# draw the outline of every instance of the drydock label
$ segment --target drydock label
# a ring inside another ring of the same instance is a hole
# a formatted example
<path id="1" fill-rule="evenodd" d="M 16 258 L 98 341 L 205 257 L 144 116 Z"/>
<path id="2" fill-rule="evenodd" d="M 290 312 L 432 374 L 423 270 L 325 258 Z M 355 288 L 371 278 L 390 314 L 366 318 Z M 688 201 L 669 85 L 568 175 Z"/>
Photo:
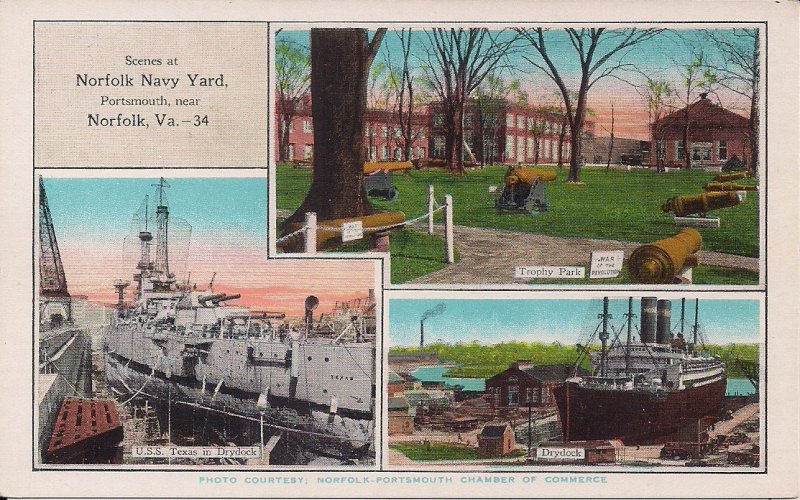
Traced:
<path id="1" fill-rule="evenodd" d="M 204 458 L 257 459 L 261 459 L 261 450 L 259 446 L 241 447 L 193 447 L 171 446 L 133 446 L 131 450 L 131 456 L 139 458 L 152 458 L 156 457 L 171 458 Z"/>

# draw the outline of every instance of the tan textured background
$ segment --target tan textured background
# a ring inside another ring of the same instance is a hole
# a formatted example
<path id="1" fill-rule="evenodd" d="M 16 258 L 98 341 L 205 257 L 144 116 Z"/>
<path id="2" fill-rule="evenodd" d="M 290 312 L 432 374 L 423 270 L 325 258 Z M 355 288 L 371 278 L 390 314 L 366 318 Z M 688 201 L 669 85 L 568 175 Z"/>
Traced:
<path id="1" fill-rule="evenodd" d="M 35 25 L 35 167 L 112 167 L 135 166 L 160 167 L 223 167 L 266 166 L 267 116 L 267 24 L 261 23 L 71 22 L 40 22 Z M 150 127 L 88 127 L 88 114 L 116 117 L 120 114 L 142 113 Z M 99 75 L 130 74 L 134 81 L 133 87 L 77 87 L 76 74 Z M 151 98 L 163 95 L 172 106 L 112 106 L 99 104 L 103 94 L 115 98 Z M 193 119 L 195 114 L 208 116 L 209 126 L 195 127 L 188 123 L 180 123 L 178 127 L 157 126 L 154 113 L 162 113 L 182 119 Z M 159 77 L 180 77 L 181 81 L 175 89 L 139 86 L 142 72 Z M 187 73 L 217 76 L 222 73 L 227 87 L 190 87 Z M 136 58 L 162 58 L 162 66 L 130 66 L 125 63 L 126 54 Z M 175 98 L 200 98 L 200 106 L 176 106 Z M 178 66 L 166 66 L 166 58 L 178 58 Z"/>

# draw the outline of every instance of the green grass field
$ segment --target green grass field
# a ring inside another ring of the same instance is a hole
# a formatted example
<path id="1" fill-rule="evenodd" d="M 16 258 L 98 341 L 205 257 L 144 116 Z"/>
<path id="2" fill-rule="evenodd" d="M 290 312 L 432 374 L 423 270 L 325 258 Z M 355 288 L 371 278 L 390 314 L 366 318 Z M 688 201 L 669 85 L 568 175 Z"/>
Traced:
<path id="1" fill-rule="evenodd" d="M 435 353 L 442 362 L 459 365 L 447 371 L 446 377 L 487 378 L 505 370 L 511 362 L 519 360 L 529 360 L 540 366 L 565 364 L 570 365 L 575 363 L 579 354 L 576 346 L 570 345 L 518 342 L 505 342 L 487 346 L 474 343 L 454 344 L 436 343 L 425 346 L 424 352 Z M 743 377 L 741 370 L 733 361 L 737 359 L 755 364 L 759 364 L 759 348 L 757 344 L 729 344 L 725 345 L 707 345 L 706 350 L 719 357 L 728 364 L 728 377 Z M 389 349 L 391 354 L 416 353 L 420 350 L 415 347 Z M 591 362 L 584 357 L 581 367 L 591 369 Z M 598 350 L 600 346 L 591 346 L 589 350 Z"/>
<path id="2" fill-rule="evenodd" d="M 649 242 L 673 235 L 677 232 L 670 214 L 662 213 L 660 207 L 669 197 L 703 193 L 702 186 L 713 179 L 713 174 L 702 171 L 684 171 L 656 174 L 644 169 L 627 171 L 584 168 L 581 173 L 582 185 L 564 183 L 567 173 L 566 167 L 558 171 L 558 180 L 547 185 L 547 193 L 551 206 L 551 211 L 536 214 L 499 212 L 494 207 L 494 196 L 488 189 L 493 185 L 501 189 L 505 167 L 496 166 L 468 172 L 462 177 L 455 177 L 448 172 L 440 170 L 411 171 L 406 175 L 394 175 L 394 182 L 401 194 L 393 203 L 372 199 L 377 208 L 403 211 L 409 218 L 425 213 L 428 184 L 434 185 L 437 200 L 441 201 L 445 194 L 452 194 L 454 202 L 454 219 L 456 224 L 477 227 L 487 227 L 557 236 L 608 239 L 636 242 Z M 758 193 L 750 191 L 741 205 L 712 212 L 722 220 L 720 229 L 700 229 L 704 249 L 758 258 Z M 297 209 L 310 186 L 311 170 L 295 169 L 287 165 L 278 165 L 276 191 L 278 209 Z"/>
<path id="3" fill-rule="evenodd" d="M 410 459 L 416 461 L 464 460 L 476 460 L 479 458 L 478 453 L 478 448 L 467 447 L 461 446 L 437 443 L 432 443 L 428 444 L 390 444 L 389 448 L 400 452 Z M 525 454 L 523 450 L 515 450 L 507 457 L 519 457 Z"/>

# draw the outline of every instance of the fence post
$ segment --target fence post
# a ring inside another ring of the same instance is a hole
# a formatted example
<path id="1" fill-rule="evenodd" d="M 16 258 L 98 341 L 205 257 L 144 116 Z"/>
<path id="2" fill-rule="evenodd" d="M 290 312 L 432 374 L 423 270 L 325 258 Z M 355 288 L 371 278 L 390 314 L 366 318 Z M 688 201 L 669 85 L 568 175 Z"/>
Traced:
<path id="1" fill-rule="evenodd" d="M 315 254 L 317 250 L 316 231 L 317 233 L 317 214 L 314 212 L 307 212 L 305 215 L 305 232 L 304 237 L 305 247 L 304 249 L 305 253 Z"/>
<path id="2" fill-rule="evenodd" d="M 451 195 L 445 195 L 444 199 L 445 201 L 445 229 L 446 251 L 446 262 L 450 264 L 454 263 L 454 253 L 453 230 L 453 203 Z"/>
<path id="3" fill-rule="evenodd" d="M 434 213 L 433 213 L 435 201 L 434 198 L 434 186 L 429 184 L 428 193 L 428 233 L 433 235 L 434 231 Z"/>

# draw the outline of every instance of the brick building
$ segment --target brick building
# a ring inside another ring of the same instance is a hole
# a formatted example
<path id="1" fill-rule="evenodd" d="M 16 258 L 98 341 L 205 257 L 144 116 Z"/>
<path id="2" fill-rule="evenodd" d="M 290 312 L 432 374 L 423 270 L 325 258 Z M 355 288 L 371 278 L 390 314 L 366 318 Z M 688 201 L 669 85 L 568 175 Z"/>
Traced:
<path id="1" fill-rule="evenodd" d="M 463 123 L 465 147 L 465 158 L 488 164 L 495 163 L 515 164 L 522 163 L 557 163 L 559 158 L 559 139 L 563 131 L 563 142 L 561 146 L 561 159 L 565 164 L 570 160 L 569 128 L 564 121 L 562 114 L 552 111 L 546 111 L 528 106 L 515 105 L 505 100 L 495 100 L 488 103 L 473 100 L 467 101 Z M 442 111 L 442 102 L 432 102 L 428 107 L 430 137 L 429 142 L 430 158 L 435 159 L 446 159 L 445 116 Z M 594 135 L 594 121 L 587 120 L 584 130 L 587 136 Z"/>
<path id="2" fill-rule="evenodd" d="M 534 366 L 530 361 L 517 361 L 510 364 L 508 369 L 486 380 L 485 384 L 486 388 L 485 394 L 494 408 L 529 406 L 545 406 L 554 404 L 552 389 L 563 382 L 568 376 L 571 366 L 564 365 Z"/>
<path id="3" fill-rule="evenodd" d="M 500 457 L 507 455 L 513 451 L 516 444 L 513 431 L 509 424 L 491 423 L 487 423 L 478 435 L 479 457 L 483 458 Z"/>
<path id="4" fill-rule="evenodd" d="M 667 167 L 686 167 L 684 137 L 687 108 L 690 126 L 689 143 L 692 167 L 721 166 L 734 155 L 746 165 L 751 163 L 749 136 L 749 120 L 744 117 L 711 102 L 703 93 L 700 99 L 686 107 L 669 114 L 653 123 L 652 130 L 653 143 L 650 149 L 651 163 L 655 164 L 659 160 Z"/>
<path id="5" fill-rule="evenodd" d="M 387 426 L 389 435 L 409 435 L 414 433 L 414 418 L 411 413 L 411 409 L 406 398 L 402 397 L 390 397 L 387 404 L 388 416 L 388 421 Z"/>
<path id="6" fill-rule="evenodd" d="M 369 161 L 384 161 L 401 160 L 403 156 L 403 140 L 397 113 L 376 109 L 368 109 L 365 115 L 364 140 L 365 158 Z M 289 124 L 289 161 L 309 161 L 313 158 L 314 146 L 313 121 L 310 99 L 305 99 L 295 108 L 293 117 Z M 427 158 L 428 152 L 427 126 L 428 118 L 426 114 L 418 114 L 413 117 L 411 159 Z M 282 103 L 276 102 L 275 142 L 274 155 L 276 162 L 280 161 L 280 131 L 283 126 Z"/>

